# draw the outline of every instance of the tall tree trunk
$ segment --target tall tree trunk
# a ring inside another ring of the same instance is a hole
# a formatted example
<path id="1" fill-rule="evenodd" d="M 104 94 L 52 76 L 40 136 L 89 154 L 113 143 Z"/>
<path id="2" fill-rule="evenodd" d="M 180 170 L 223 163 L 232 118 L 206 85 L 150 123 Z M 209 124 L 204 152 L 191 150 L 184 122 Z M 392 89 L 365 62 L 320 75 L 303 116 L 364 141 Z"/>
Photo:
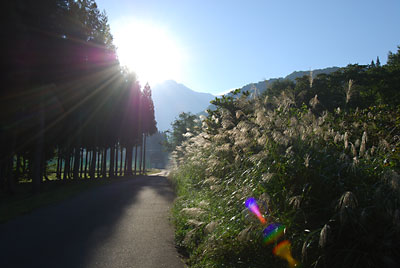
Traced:
<path id="1" fill-rule="evenodd" d="M 57 157 L 57 164 L 56 173 L 56 177 L 59 181 L 61 178 L 61 169 L 62 159 L 61 152 L 60 148 L 58 148 Z"/>
<path id="2" fill-rule="evenodd" d="M 94 179 L 95 178 L 96 162 L 97 162 L 96 159 L 96 149 L 93 149 L 92 153 L 92 157 L 91 161 L 89 174 L 90 178 Z"/>
<path id="3" fill-rule="evenodd" d="M 78 146 L 77 145 L 74 149 L 74 154 L 73 175 L 73 179 L 79 179 L 79 175 L 80 159 L 80 147 Z"/>
<path id="4" fill-rule="evenodd" d="M 136 143 L 135 146 L 135 157 L 134 162 L 135 160 L 134 165 L 134 175 L 138 174 L 137 173 L 137 156 L 138 150 L 137 146 L 138 147 Z"/>
<path id="5" fill-rule="evenodd" d="M 142 174 L 142 160 L 143 152 L 142 154 L 143 150 L 143 145 L 142 147 L 143 143 L 143 139 L 142 138 L 140 147 L 139 162 L 139 174 Z"/>
<path id="6" fill-rule="evenodd" d="M 146 171 L 146 135 L 145 133 L 143 140 L 143 172 L 145 175 Z"/>
<path id="7" fill-rule="evenodd" d="M 70 164 L 70 150 L 69 147 L 66 151 L 66 153 L 64 159 L 64 165 L 63 176 L 63 180 L 65 180 L 69 178 Z"/>
<path id="8" fill-rule="evenodd" d="M 22 157 L 22 176 L 26 176 L 27 172 L 28 172 L 27 169 L 28 171 L 27 164 L 27 159 L 24 158 L 26 157 Z"/>
<path id="9" fill-rule="evenodd" d="M 70 152 L 69 165 L 69 169 L 68 178 L 71 179 L 73 178 L 73 173 L 74 169 L 73 171 L 74 163 L 74 155 L 72 149 Z"/>
<path id="10" fill-rule="evenodd" d="M 84 178 L 87 179 L 88 175 L 89 159 L 90 154 L 88 149 L 86 147 L 85 152 L 85 163 L 84 174 Z"/>
<path id="11" fill-rule="evenodd" d="M 83 151 L 84 153 L 84 148 L 81 148 L 80 151 L 80 178 L 83 178 L 83 166 L 84 158 Z"/>
<path id="12" fill-rule="evenodd" d="M 101 158 L 102 154 L 101 153 L 101 149 L 100 149 L 96 152 L 97 154 L 97 175 L 98 179 L 100 177 L 101 163 Z"/>
<path id="13" fill-rule="evenodd" d="M 119 149 L 119 145 L 116 145 L 115 150 L 115 174 L 114 172 L 115 176 L 119 177 L 118 176 L 118 163 Z"/>
<path id="14" fill-rule="evenodd" d="M 103 149 L 103 153 L 102 160 L 103 158 L 102 171 L 102 177 L 105 178 L 106 178 L 107 166 L 107 148 L 105 148 Z"/>
<path id="15" fill-rule="evenodd" d="M 123 148 L 121 145 L 120 158 L 120 176 L 124 175 L 123 174 Z"/>
<path id="16" fill-rule="evenodd" d="M 47 161 L 43 160 L 42 164 L 42 168 L 43 176 L 46 181 L 49 181 L 49 179 L 47 175 L 47 168 L 48 164 L 47 166 Z M 45 157 L 42 158 L 45 159 Z"/>
<path id="17" fill-rule="evenodd" d="M 126 161 L 127 165 L 126 172 L 128 176 L 132 176 L 133 175 L 132 170 L 132 160 L 133 150 L 133 146 L 129 145 L 128 145 L 126 149 Z"/>
<path id="18" fill-rule="evenodd" d="M 39 106 L 38 121 L 38 130 L 37 135 L 34 152 L 33 171 L 32 178 L 33 188 L 33 192 L 38 192 L 40 189 L 40 187 L 42 179 L 42 170 L 41 166 L 42 162 L 44 142 L 45 119 L 45 117 L 43 99 L 41 98 L 43 98 L 42 94 L 38 93 L 40 94 Z"/>
<path id="19" fill-rule="evenodd" d="M 124 174 L 126 177 L 126 166 L 128 163 L 126 157 L 127 159 L 126 151 L 126 147 L 125 150 L 125 155 L 124 170 Z"/>
<path id="20" fill-rule="evenodd" d="M 16 185 L 18 185 L 20 176 L 21 176 L 21 157 L 18 153 L 16 156 L 16 164 L 15 177 L 15 181 Z"/>
<path id="21" fill-rule="evenodd" d="M 33 163 L 32 165 L 33 159 L 31 158 L 33 158 L 32 154 L 30 154 L 28 159 L 27 160 L 27 168 L 26 177 L 28 178 L 32 178 L 33 174 Z"/>
<path id="22" fill-rule="evenodd" d="M 115 146 L 111 146 L 110 149 L 110 160 L 109 173 L 109 177 L 112 178 L 114 177 L 114 169 L 115 157 L 114 152 L 115 154 Z"/>

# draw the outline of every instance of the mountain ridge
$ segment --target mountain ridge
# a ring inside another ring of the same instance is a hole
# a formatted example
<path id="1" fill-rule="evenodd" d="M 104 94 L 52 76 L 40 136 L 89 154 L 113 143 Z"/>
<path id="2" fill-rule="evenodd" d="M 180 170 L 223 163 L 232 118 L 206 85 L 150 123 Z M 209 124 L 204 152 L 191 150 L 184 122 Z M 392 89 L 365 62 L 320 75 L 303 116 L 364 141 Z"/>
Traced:
<path id="1" fill-rule="evenodd" d="M 209 93 L 199 92 L 193 90 L 184 85 L 173 80 L 167 80 L 152 87 L 152 93 L 155 110 L 155 116 L 159 131 L 165 131 L 171 128 L 171 123 L 183 112 L 201 115 L 199 114 L 207 115 L 206 110 L 216 108 L 209 102 L 217 97 L 225 96 L 231 96 L 230 92 L 222 95 L 216 96 Z M 275 78 L 248 84 L 240 88 L 241 92 L 248 91 L 252 95 L 256 90 L 258 95 L 267 90 L 270 85 L 276 81 L 288 79 L 294 81 L 298 78 L 310 74 L 310 71 L 295 71 L 284 77 Z M 313 78 L 322 73 L 329 74 L 336 71 L 341 67 L 327 67 L 327 68 L 312 70 Z"/>
<path id="2" fill-rule="evenodd" d="M 192 90 L 184 85 L 173 80 L 167 80 L 152 87 L 152 94 L 155 110 L 155 116 L 157 123 L 157 128 L 161 131 L 165 131 L 169 129 L 171 124 L 181 112 L 189 112 L 195 114 L 205 109 L 215 97 L 215 96 L 209 93 L 199 92 Z"/>

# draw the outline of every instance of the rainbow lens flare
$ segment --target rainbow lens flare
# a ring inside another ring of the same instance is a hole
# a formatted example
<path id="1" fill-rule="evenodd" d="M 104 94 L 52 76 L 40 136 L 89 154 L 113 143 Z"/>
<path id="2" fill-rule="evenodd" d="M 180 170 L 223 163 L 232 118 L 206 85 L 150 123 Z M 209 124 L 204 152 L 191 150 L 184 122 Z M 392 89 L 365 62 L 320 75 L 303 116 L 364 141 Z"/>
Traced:
<path id="1" fill-rule="evenodd" d="M 279 239 L 283 234 L 285 227 L 284 225 L 276 223 L 270 223 L 263 231 L 264 243 L 269 244 Z"/>
<path id="2" fill-rule="evenodd" d="M 265 225 L 266 221 L 262 215 L 255 199 L 256 198 L 250 197 L 245 201 L 245 205 L 253 214 L 257 216 L 257 217 L 263 225 L 264 223 Z"/>
<path id="3" fill-rule="evenodd" d="M 274 256 L 275 255 L 283 259 L 285 259 L 288 261 L 289 265 L 291 268 L 296 267 L 300 264 L 292 257 L 291 252 L 291 245 L 289 241 L 287 240 L 285 240 L 281 242 L 273 249 Z"/>

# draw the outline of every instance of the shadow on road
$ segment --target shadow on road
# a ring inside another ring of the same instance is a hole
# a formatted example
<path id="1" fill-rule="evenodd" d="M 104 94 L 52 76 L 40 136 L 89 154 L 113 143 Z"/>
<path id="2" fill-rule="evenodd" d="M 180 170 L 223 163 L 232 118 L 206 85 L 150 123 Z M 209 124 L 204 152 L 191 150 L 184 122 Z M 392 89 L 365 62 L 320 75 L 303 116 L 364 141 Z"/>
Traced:
<path id="1" fill-rule="evenodd" d="M 144 189 L 149 188 L 156 191 L 158 195 L 168 203 L 172 202 L 175 196 L 171 185 L 165 177 L 157 176 L 140 176 L 127 179 L 90 190 L 63 202 L 39 209 L 29 214 L 20 217 L 0 226 L 0 267 L 86 267 L 93 257 L 97 254 L 96 249 L 108 240 L 117 231 L 121 220 L 128 209 L 135 205 L 140 194 Z M 121 256 L 111 256 L 117 260 Z M 110 247 L 119 247 L 117 243 Z"/>

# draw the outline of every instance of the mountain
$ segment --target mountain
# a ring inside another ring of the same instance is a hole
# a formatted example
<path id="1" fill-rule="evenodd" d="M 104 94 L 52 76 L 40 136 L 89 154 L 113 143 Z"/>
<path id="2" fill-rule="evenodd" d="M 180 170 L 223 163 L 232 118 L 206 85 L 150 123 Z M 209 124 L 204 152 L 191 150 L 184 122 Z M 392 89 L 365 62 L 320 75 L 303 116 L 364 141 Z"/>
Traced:
<path id="1" fill-rule="evenodd" d="M 153 86 L 152 89 L 152 97 L 155 109 L 155 116 L 157 123 L 157 127 L 159 131 L 164 131 L 171 128 L 171 124 L 178 116 L 182 112 L 189 112 L 196 114 L 206 109 L 212 100 L 216 98 L 213 94 L 196 92 L 183 85 L 172 80 L 168 80 Z"/>
<path id="2" fill-rule="evenodd" d="M 313 78 L 317 77 L 320 74 L 329 74 L 334 72 L 338 70 L 340 68 L 338 67 L 328 67 L 328 68 L 312 70 Z M 293 81 L 297 78 L 303 77 L 305 75 L 309 75 L 310 73 L 310 71 L 297 71 L 293 72 L 284 78 L 284 79 L 288 79 Z"/>
<path id="3" fill-rule="evenodd" d="M 295 82 L 297 77 L 298 78 L 302 77 L 305 75 L 309 75 L 311 71 L 295 71 L 283 78 L 272 78 L 268 80 L 262 81 L 256 83 L 252 83 L 244 86 L 241 89 L 242 92 L 247 91 L 251 92 L 249 93 L 254 95 L 254 91 L 257 90 L 257 94 L 259 94 L 265 91 L 271 85 L 276 81 L 279 80 L 290 80 Z M 313 78 L 317 77 L 320 74 L 329 74 L 334 72 L 338 70 L 340 68 L 338 67 L 328 67 L 328 68 L 312 70 L 312 74 Z"/>
<path id="4" fill-rule="evenodd" d="M 305 75 L 309 75 L 311 71 L 295 71 L 283 78 L 272 78 L 268 80 L 260 81 L 256 83 L 251 83 L 246 85 L 241 88 L 241 92 L 249 91 L 251 97 L 254 93 L 256 90 L 258 95 L 262 93 L 268 89 L 273 83 L 279 80 L 285 80 L 287 79 L 295 82 L 297 77 L 298 78 L 302 77 Z M 328 68 L 312 70 L 312 74 L 313 78 L 317 77 L 320 74 L 329 74 L 334 72 L 340 69 L 339 67 L 328 67 Z M 215 106 L 211 104 L 204 110 L 215 110 Z M 199 115 L 207 115 L 207 113 L 203 111 L 199 113 L 197 114 Z M 227 93 L 226 96 L 230 96 L 233 94 L 231 93 Z M 239 95 L 241 94 L 240 92 Z"/>
<path id="5" fill-rule="evenodd" d="M 210 109 L 212 110 L 216 108 L 209 102 L 215 98 L 214 94 L 195 92 L 184 85 L 172 80 L 168 80 L 152 86 L 152 96 L 155 108 L 155 116 L 157 123 L 158 131 L 164 131 L 171 128 L 171 124 L 178 116 L 182 112 L 190 112 L 198 115 L 202 114 L 206 115 L 205 110 Z M 249 91 L 252 95 L 256 90 L 258 95 L 266 90 L 274 82 L 281 79 L 288 79 L 293 81 L 297 78 L 305 75 L 309 75 L 310 71 L 296 71 L 283 78 L 272 78 L 267 80 L 249 84 L 242 87 L 240 91 Z M 313 70 L 313 78 L 322 73 L 329 74 L 338 70 L 338 67 L 331 67 L 329 68 Z M 230 96 L 230 93 L 225 94 Z"/>

